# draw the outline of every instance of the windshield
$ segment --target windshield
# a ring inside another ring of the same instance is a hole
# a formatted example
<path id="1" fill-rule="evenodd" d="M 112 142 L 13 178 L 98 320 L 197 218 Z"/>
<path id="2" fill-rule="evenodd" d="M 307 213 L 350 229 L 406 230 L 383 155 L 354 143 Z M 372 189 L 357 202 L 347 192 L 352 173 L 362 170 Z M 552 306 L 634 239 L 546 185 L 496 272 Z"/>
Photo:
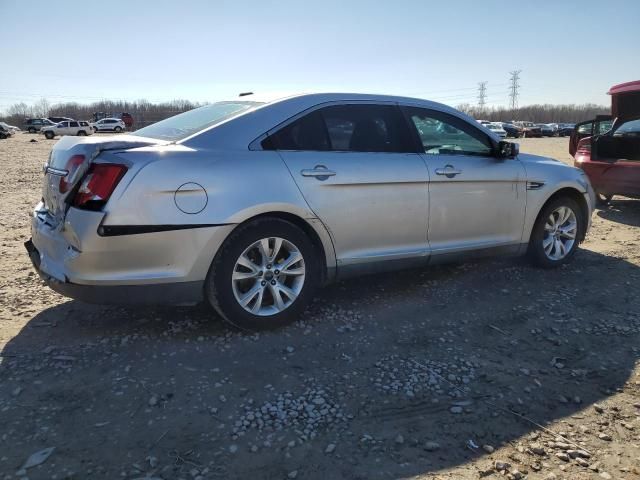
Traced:
<path id="1" fill-rule="evenodd" d="M 182 140 L 192 134 L 222 122 L 263 104 L 256 102 L 228 101 L 226 102 L 218 102 L 188 111 L 158 122 L 138 130 L 131 135 L 174 141 Z"/>

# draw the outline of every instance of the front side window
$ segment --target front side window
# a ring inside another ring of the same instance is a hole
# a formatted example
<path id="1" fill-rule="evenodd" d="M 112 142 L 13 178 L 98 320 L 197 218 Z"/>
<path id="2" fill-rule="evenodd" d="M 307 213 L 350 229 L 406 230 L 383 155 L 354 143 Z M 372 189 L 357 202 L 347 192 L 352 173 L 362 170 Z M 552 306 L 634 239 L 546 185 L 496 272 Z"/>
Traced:
<path id="1" fill-rule="evenodd" d="M 318 109 L 286 126 L 271 136 L 263 144 L 263 148 L 283 150 L 310 151 L 373 152 L 396 153 L 416 152 L 411 142 L 410 135 L 400 111 L 397 107 L 389 105 L 359 104 L 349 104 L 347 105 L 334 105 Z"/>
<path id="2" fill-rule="evenodd" d="M 407 113 L 418 134 L 426 154 L 439 155 L 468 155 L 489 156 L 493 155 L 493 148 L 489 137 L 473 126 L 453 116 L 437 111 L 412 107 L 407 109 Z"/>
<path id="3" fill-rule="evenodd" d="M 596 123 L 596 130 L 593 135 L 598 135 L 603 134 L 607 132 L 611 129 L 613 124 L 613 120 L 605 120 Z"/>

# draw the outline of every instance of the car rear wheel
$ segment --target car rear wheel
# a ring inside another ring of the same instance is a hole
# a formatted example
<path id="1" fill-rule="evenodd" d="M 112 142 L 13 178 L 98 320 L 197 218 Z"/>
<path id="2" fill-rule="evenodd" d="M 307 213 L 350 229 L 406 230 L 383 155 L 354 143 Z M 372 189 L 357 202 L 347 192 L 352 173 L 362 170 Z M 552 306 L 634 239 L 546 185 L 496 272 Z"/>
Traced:
<path id="1" fill-rule="evenodd" d="M 87 135 L 85 131 L 80 131 L 76 134 L 79 136 L 85 136 Z"/>
<path id="2" fill-rule="evenodd" d="M 36 133 L 36 129 L 33 127 L 29 127 L 28 130 L 28 132 L 34 134 L 32 133 Z"/>
<path id="3" fill-rule="evenodd" d="M 116 133 L 120 133 L 122 130 L 122 128 L 118 126 L 117 127 L 116 126 L 114 130 Z"/>
<path id="4" fill-rule="evenodd" d="M 275 218 L 264 218 L 238 227 L 229 237 L 218 252 L 210 268 L 205 284 L 205 295 L 209 302 L 226 321 L 240 328 L 250 330 L 263 330 L 279 327 L 295 321 L 311 298 L 320 278 L 320 264 L 315 247 L 305 232 L 290 222 Z"/>
<path id="5" fill-rule="evenodd" d="M 528 254 L 533 263 L 544 268 L 554 268 L 569 262 L 576 252 L 580 239 L 584 230 L 584 221 L 580 206 L 573 198 L 563 196 L 553 199 L 544 206 L 537 219 L 532 232 L 528 248 Z"/>
<path id="6" fill-rule="evenodd" d="M 45 137 L 48 139 L 53 139 L 55 135 L 54 134 L 54 133 L 50 131 L 46 131 L 48 132 L 45 132 Z"/>

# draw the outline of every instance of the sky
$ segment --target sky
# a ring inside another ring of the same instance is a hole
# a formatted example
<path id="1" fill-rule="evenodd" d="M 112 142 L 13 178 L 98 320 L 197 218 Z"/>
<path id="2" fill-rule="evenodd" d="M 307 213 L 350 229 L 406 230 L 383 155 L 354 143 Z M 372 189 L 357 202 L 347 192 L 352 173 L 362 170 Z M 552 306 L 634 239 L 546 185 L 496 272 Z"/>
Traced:
<path id="1" fill-rule="evenodd" d="M 606 92 L 613 84 L 640 79 L 640 0 L 620 0 L 616 2 L 559 0 L 516 1 L 502 0 L 397 0 L 393 1 L 357 0 L 234 0 L 181 0 L 94 1 L 56 0 L 52 2 L 0 0 L 0 111 L 17 102 L 33 103 L 44 97 L 51 103 L 70 101 L 85 103 L 102 99 L 160 101 L 182 99 L 204 102 L 233 98 L 242 91 L 269 92 L 329 91 L 395 94 L 425 98 L 453 105 L 477 103 L 478 82 L 487 81 L 486 100 L 488 106 L 508 105 L 509 72 L 521 69 L 518 105 L 545 103 L 591 103 L 610 105 Z"/>

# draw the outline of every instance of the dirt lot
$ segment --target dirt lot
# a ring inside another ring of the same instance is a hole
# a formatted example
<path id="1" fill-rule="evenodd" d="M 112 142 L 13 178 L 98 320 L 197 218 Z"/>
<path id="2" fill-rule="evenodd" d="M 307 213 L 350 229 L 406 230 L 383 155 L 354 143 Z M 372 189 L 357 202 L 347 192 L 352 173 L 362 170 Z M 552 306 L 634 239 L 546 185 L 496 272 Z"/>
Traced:
<path id="1" fill-rule="evenodd" d="M 0 479 L 26 478 L 35 479 L 206 479 L 213 478 L 330 479 L 425 478 L 640 479 L 640 202 L 617 197 L 609 208 L 595 212 L 593 229 L 572 264 L 556 271 L 537 270 L 518 259 L 494 260 L 363 278 L 330 286 L 322 291 L 301 322 L 277 332 L 250 335 L 229 328 L 204 308 L 130 309 L 92 306 L 68 300 L 46 289 L 33 271 L 21 243 L 29 237 L 28 212 L 39 198 L 41 169 L 52 143 L 37 136 L 25 134 L 0 142 L 1 189 L 0 370 Z M 521 142 L 522 150 L 568 160 L 566 139 L 528 139 Z M 20 471 L 29 455 L 49 447 L 56 448 L 43 464 Z"/>

